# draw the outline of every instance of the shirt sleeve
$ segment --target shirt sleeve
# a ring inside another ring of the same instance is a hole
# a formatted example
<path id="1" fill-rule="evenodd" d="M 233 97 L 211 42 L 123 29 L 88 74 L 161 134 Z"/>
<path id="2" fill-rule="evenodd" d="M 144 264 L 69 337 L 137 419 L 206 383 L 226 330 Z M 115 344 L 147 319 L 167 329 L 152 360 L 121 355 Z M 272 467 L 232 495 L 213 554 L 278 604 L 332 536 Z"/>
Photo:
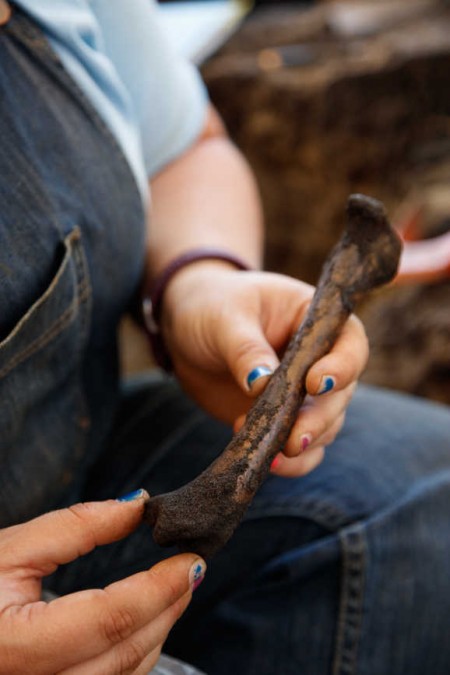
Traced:
<path id="1" fill-rule="evenodd" d="M 105 50 L 115 67 L 131 98 L 139 128 L 147 174 L 151 176 L 180 154 L 192 144 L 201 131 L 206 115 L 207 94 L 199 74 L 193 65 L 183 60 L 176 52 L 163 30 L 158 13 L 157 4 L 152 0 L 91 0 L 90 4 L 100 26 Z"/>

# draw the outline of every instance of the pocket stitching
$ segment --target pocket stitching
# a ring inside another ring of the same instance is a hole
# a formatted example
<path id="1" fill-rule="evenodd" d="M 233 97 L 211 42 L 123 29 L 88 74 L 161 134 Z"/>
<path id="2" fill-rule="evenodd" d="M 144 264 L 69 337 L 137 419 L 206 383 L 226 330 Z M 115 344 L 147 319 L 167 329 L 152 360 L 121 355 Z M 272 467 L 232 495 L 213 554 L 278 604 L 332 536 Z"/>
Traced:
<path id="1" fill-rule="evenodd" d="M 75 266 L 77 279 L 76 288 L 76 294 L 69 306 L 47 330 L 16 354 L 3 367 L 0 371 L 0 379 L 4 378 L 14 368 L 46 345 L 64 329 L 73 319 L 76 314 L 76 309 L 90 298 L 90 286 L 88 274 L 82 252 L 72 245 L 81 239 L 81 229 L 77 226 L 65 239 L 68 249 L 66 253 L 68 257 L 67 264 L 69 264 L 71 254 Z M 33 310 L 37 308 L 53 291 L 58 281 L 66 268 L 65 264 L 43 295 L 38 301 Z M 82 332 L 87 329 L 88 322 L 85 316 L 82 325 Z M 12 332 L 13 336 L 17 331 L 18 327 Z M 29 316 L 28 312 L 23 320 Z"/>
<path id="2" fill-rule="evenodd" d="M 68 308 L 47 331 L 46 331 L 8 362 L 0 372 L 0 380 L 18 365 L 44 346 L 63 330 L 71 321 L 75 313 L 75 310 L 78 305 L 89 297 L 89 288 L 85 282 L 80 289 L 80 293 L 72 302 Z"/>

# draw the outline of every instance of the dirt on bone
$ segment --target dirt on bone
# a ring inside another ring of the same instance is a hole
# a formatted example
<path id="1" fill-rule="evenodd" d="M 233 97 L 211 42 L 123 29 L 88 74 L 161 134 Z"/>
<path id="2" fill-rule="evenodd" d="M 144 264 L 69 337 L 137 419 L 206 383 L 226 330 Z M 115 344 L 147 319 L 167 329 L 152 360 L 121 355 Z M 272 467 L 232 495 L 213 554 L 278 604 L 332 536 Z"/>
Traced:
<path id="1" fill-rule="evenodd" d="M 304 321 L 290 342 L 279 367 L 272 376 L 265 390 L 253 405 L 243 426 L 218 458 L 197 478 L 176 491 L 154 497 L 147 503 L 144 518 L 152 527 L 154 540 L 162 546 L 176 545 L 182 551 L 190 550 L 209 558 L 223 547 L 233 533 L 262 482 L 268 474 L 272 460 L 285 444 L 305 395 L 305 378 L 310 366 L 330 350 L 354 306 L 371 290 L 391 280 L 396 274 L 401 251 L 400 239 L 389 223 L 383 206 L 380 202 L 362 195 L 351 195 L 348 202 L 346 229 L 325 263 L 311 304 Z"/>

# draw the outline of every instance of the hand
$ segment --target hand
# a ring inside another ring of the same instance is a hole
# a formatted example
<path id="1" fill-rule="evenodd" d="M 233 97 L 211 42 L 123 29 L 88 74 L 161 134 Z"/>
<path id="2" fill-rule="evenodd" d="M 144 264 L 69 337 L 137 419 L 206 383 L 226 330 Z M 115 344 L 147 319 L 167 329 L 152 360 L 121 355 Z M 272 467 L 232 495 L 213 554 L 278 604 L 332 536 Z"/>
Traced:
<path id="1" fill-rule="evenodd" d="M 171 353 L 176 373 L 186 391 L 206 410 L 221 420 L 234 424 L 235 431 L 242 425 L 253 398 L 263 390 L 289 340 L 303 318 L 314 291 L 312 286 L 290 278 L 272 273 L 235 271 L 226 264 L 203 260 L 180 271 L 168 285 L 163 314 L 163 332 Z M 360 320 L 352 316 L 345 326 L 333 349 L 309 370 L 306 382 L 308 395 L 282 454 L 277 457 L 271 469 L 275 474 L 286 476 L 302 475 L 317 466 L 323 458 L 325 446 L 332 442 L 343 424 L 347 407 L 368 357 L 368 343 Z M 263 375 L 249 383 L 255 370 Z"/>
<path id="2" fill-rule="evenodd" d="M 183 554 L 167 560 L 146 571 L 139 573 L 101 589 L 82 591 L 56 599 L 48 603 L 40 601 L 42 578 L 52 573 L 59 565 L 70 561 L 100 545 L 115 541 L 130 533 L 140 523 L 146 494 L 143 490 L 134 501 L 126 502 L 112 501 L 78 504 L 70 508 L 50 513 L 23 524 L 0 530 L 0 674 L 5 675 L 48 675 L 58 673 L 66 675 L 85 675 L 129 673 L 147 674 L 156 662 L 168 632 L 189 603 L 195 571 L 200 574 L 205 564 L 194 554 Z"/>

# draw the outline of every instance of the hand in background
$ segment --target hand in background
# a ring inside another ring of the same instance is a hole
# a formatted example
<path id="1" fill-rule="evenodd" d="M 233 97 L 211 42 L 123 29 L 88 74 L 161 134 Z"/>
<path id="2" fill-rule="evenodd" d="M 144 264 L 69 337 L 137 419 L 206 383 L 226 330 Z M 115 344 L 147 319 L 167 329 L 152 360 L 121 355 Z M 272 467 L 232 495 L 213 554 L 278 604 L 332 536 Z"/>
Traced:
<path id="1" fill-rule="evenodd" d="M 101 545 L 123 538 L 139 524 L 147 494 L 142 490 L 132 502 L 112 501 L 78 504 L 70 508 L 49 513 L 26 523 L 0 530 L 0 673 L 6 675 L 46 675 L 57 673 L 75 675 L 105 673 L 113 675 L 123 673 L 147 674 L 155 664 L 168 633 L 190 601 L 194 579 L 204 572 L 204 562 L 191 553 L 175 556 L 145 571 L 100 589 L 82 591 L 47 602 L 40 601 L 42 578 L 54 572 L 58 565 L 69 562 Z"/>

